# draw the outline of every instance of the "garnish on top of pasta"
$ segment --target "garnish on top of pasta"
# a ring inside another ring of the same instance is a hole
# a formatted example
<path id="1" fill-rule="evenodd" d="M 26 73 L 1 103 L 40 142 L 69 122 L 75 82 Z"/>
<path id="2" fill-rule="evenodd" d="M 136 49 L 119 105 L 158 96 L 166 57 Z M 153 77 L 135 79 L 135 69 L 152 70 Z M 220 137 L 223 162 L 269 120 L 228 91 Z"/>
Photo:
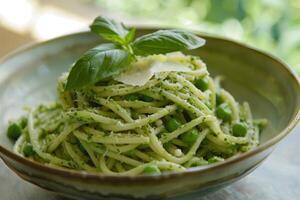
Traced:
<path id="1" fill-rule="evenodd" d="M 198 48 L 204 44 L 204 40 L 191 33 L 175 30 L 165 30 L 142 36 L 134 41 L 134 29 L 128 29 L 123 25 L 103 17 L 97 17 L 91 27 L 92 31 L 115 44 L 104 44 L 90 50 L 74 64 L 70 72 L 64 74 L 59 78 L 57 88 L 58 98 L 57 102 L 49 104 L 42 104 L 29 110 L 27 115 L 22 117 L 18 120 L 10 122 L 7 133 L 9 138 L 15 140 L 14 151 L 20 155 L 47 165 L 52 165 L 77 170 L 115 175 L 159 174 L 165 172 L 172 172 L 183 171 L 189 168 L 222 161 L 230 157 L 255 148 L 259 143 L 259 134 L 266 120 L 253 120 L 250 108 L 247 102 L 239 104 L 230 93 L 220 86 L 221 77 L 210 77 L 206 66 L 199 57 L 186 55 L 177 51 Z M 167 43 L 171 48 L 160 46 Z"/>

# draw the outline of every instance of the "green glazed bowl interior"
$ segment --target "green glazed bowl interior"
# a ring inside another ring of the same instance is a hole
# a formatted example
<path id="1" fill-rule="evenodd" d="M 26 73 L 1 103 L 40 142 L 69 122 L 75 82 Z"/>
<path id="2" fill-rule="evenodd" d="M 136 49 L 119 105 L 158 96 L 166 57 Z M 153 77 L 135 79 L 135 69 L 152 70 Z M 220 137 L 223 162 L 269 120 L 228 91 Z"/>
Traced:
<path id="1" fill-rule="evenodd" d="M 261 143 L 259 147 L 252 151 L 231 159 L 223 163 L 219 163 L 213 166 L 220 166 L 229 164 L 250 156 L 254 156 L 259 152 L 264 151 L 275 144 L 287 134 L 296 124 L 299 118 L 300 100 L 300 92 L 299 81 L 297 77 L 285 64 L 276 58 L 241 44 L 224 39 L 211 36 L 203 36 L 207 41 L 204 47 L 190 53 L 200 56 L 208 66 L 208 70 L 213 76 L 218 75 L 224 76 L 224 87 L 240 102 L 247 101 L 249 102 L 255 118 L 265 118 L 269 120 L 269 124 L 261 135 Z M 11 153 L 13 146 L 12 142 L 7 139 L 6 134 L 6 129 L 8 120 L 16 118 L 22 114 L 24 105 L 36 105 L 42 102 L 48 102 L 56 99 L 56 95 L 55 91 L 57 78 L 64 72 L 68 71 L 72 63 L 84 52 L 89 48 L 94 46 L 102 42 L 100 39 L 89 33 L 79 33 L 62 37 L 39 44 L 35 46 L 20 50 L 4 59 L 0 64 L 0 153 L 4 154 L 12 159 L 16 159 L 17 156 Z M 144 34 L 150 30 L 145 29 L 138 29 L 137 34 Z M 209 165 L 208 167 L 190 170 L 193 172 L 204 170 L 209 170 Z M 147 180 L 153 177 L 146 177 Z"/>

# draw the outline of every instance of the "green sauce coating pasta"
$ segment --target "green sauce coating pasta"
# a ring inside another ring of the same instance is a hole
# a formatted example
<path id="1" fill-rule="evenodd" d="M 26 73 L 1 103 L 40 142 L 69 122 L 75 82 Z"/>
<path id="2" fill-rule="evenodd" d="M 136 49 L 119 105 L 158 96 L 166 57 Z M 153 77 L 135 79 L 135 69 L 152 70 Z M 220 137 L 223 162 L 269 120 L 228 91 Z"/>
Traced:
<path id="1" fill-rule="evenodd" d="M 253 120 L 250 108 L 248 103 L 239 104 L 230 93 L 221 87 L 220 82 L 221 78 L 211 79 L 205 65 L 198 57 L 181 55 L 176 59 L 173 55 L 172 59 L 189 67 L 191 71 L 179 72 L 170 71 L 157 73 L 145 84 L 141 86 L 129 85 L 116 81 L 111 78 L 89 87 L 68 91 L 64 90 L 67 74 L 63 74 L 58 80 L 58 101 L 51 104 L 41 104 L 37 108 L 31 109 L 27 115 L 12 123 L 8 130 L 8 135 L 12 140 L 16 140 L 14 149 L 18 154 L 46 164 L 77 170 L 114 175 L 128 175 L 133 176 L 143 174 L 150 175 L 171 172 L 185 171 L 189 168 L 207 165 L 211 163 L 220 162 L 239 153 L 251 150 L 259 144 L 259 132 L 267 120 Z M 169 55 L 159 55 L 160 57 Z M 151 59 L 156 57 L 151 55 Z"/>

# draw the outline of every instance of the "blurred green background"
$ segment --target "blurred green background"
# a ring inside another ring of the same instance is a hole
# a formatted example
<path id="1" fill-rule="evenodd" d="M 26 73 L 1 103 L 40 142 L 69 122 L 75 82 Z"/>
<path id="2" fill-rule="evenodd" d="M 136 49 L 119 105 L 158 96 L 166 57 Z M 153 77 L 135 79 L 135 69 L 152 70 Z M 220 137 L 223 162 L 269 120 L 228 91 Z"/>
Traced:
<path id="1" fill-rule="evenodd" d="M 95 17 L 99 15 L 104 15 L 134 26 L 145 25 L 152 25 L 164 27 L 177 27 L 196 30 L 215 34 L 231 38 L 265 50 L 282 58 L 287 62 L 300 74 L 300 0 L 50 0 L 0 0 L 0 39 L 1 45 L 0 52 L 0 56 L 5 54 L 17 47 L 25 43 L 45 40 L 62 35 L 77 31 L 86 30 L 88 26 Z"/>
<path id="2" fill-rule="evenodd" d="M 153 24 L 170 27 L 179 27 L 197 30 L 224 36 L 247 43 L 253 46 L 272 52 L 285 60 L 300 74 L 300 0 L 141 0 L 94 0 L 95 4 L 109 12 L 116 13 L 125 18 L 133 20 L 136 19 L 141 23 Z"/>

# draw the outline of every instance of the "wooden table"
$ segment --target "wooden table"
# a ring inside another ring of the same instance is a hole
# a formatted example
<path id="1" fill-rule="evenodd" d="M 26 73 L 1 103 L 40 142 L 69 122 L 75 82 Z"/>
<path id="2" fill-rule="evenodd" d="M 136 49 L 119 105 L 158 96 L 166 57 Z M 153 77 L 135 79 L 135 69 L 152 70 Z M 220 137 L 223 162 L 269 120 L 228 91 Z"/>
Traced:
<path id="1" fill-rule="evenodd" d="M 259 168 L 249 175 L 241 180 L 225 188 L 201 198 L 200 196 L 198 200 L 227 200 L 231 199 L 244 200 L 295 200 L 300 199 L 300 124 L 291 134 L 280 143 L 272 154 Z M 6 167 L 2 161 L 0 161 L 0 200 L 41 200 L 39 199 L 47 200 L 59 200 L 66 199 L 24 181 L 18 177 Z"/>

